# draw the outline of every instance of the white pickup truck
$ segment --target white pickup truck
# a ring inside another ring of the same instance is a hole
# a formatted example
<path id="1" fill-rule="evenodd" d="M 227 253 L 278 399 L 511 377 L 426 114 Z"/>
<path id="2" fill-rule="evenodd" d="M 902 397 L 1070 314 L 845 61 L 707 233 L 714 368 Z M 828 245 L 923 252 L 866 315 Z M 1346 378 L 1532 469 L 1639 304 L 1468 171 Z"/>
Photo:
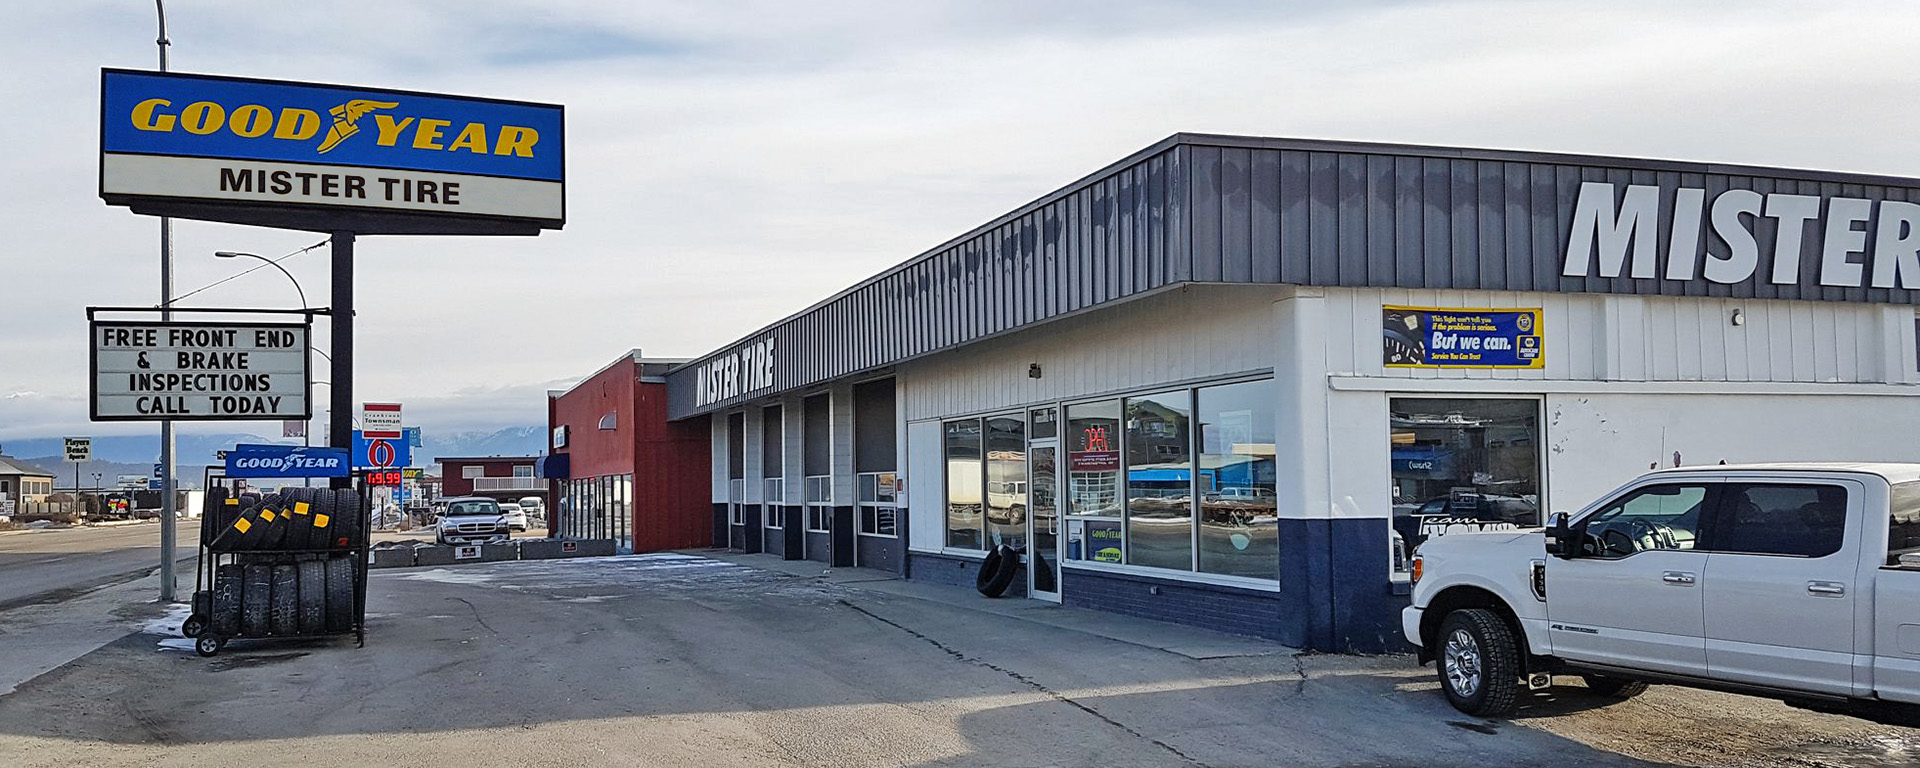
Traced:
<path id="1" fill-rule="evenodd" d="M 1909 725 L 1920 722 L 1920 475 L 1920 464 L 1809 464 L 1688 467 L 1647 473 L 1572 516 L 1555 514 L 1544 529 L 1449 534 L 1424 543 L 1414 560 L 1412 605 L 1403 612 L 1403 634 L 1420 648 L 1421 662 L 1437 661 L 1441 688 L 1452 705 L 1470 715 L 1495 716 L 1512 710 L 1524 690 L 1548 687 L 1554 674 L 1580 676 L 1597 695 L 1626 699 L 1653 681 L 1767 696 L 1805 708 Z"/>

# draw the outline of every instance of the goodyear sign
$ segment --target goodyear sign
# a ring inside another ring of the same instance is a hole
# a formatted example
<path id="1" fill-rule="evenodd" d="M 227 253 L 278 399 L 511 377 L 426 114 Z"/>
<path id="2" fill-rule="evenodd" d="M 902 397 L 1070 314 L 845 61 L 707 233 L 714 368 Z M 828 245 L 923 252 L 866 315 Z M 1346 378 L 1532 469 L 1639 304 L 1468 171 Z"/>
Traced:
<path id="1" fill-rule="evenodd" d="M 315 211 L 510 219 L 556 229 L 564 220 L 564 133 L 561 106 L 328 85 L 111 69 L 103 71 L 100 191 L 107 203 L 134 205 L 155 201 Z"/>
<path id="2" fill-rule="evenodd" d="M 1545 364 L 1541 310 L 1536 308 L 1518 309 L 1497 308 L 1466 309 L 1384 306 L 1383 311 L 1383 364 L 1388 367 L 1433 368 L 1541 368 Z"/>

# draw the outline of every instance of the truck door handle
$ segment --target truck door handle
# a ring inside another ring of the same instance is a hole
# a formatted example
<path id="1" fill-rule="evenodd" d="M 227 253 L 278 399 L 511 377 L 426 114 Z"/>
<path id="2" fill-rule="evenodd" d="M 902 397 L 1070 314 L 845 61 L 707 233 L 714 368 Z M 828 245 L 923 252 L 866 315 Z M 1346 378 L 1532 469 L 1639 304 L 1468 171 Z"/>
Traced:
<path id="1" fill-rule="evenodd" d="M 1845 594 L 1845 585 L 1838 582 L 1824 581 L 1809 581 L 1807 587 L 1808 593 L 1813 595 L 1837 597 Z"/>
<path id="2" fill-rule="evenodd" d="M 1674 571 L 1665 571 L 1662 576 L 1663 581 L 1670 584 L 1683 585 L 1692 585 L 1696 583 L 1696 575 L 1690 572 Z"/>

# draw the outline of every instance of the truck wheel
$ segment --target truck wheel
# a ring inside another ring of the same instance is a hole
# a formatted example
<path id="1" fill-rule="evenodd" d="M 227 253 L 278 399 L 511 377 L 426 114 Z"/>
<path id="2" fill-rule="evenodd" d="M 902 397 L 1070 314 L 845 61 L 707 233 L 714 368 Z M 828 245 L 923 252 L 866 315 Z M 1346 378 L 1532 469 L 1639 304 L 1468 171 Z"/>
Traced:
<path id="1" fill-rule="evenodd" d="M 1646 682 L 1592 674 L 1581 675 L 1590 693 L 1602 697 L 1623 700 L 1637 696 L 1646 691 L 1649 686 Z"/>
<path id="2" fill-rule="evenodd" d="M 1463 713 L 1481 717 L 1497 717 L 1510 712 L 1515 705 L 1520 688 L 1520 649 L 1507 624 L 1495 613 L 1489 609 L 1473 608 L 1454 611 L 1443 619 L 1436 637 L 1439 678 L 1442 690 L 1451 705 Z"/>

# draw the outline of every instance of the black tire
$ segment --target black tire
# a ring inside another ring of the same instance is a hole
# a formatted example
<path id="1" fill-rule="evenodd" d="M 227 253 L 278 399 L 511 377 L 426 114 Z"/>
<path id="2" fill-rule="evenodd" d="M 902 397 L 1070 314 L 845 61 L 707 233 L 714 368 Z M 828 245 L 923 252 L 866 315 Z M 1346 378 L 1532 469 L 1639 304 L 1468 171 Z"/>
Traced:
<path id="1" fill-rule="evenodd" d="M 998 572 L 1002 554 L 1000 549 L 996 547 L 988 552 L 985 558 L 979 565 L 976 575 L 976 589 L 982 594 L 989 597 L 996 597 L 997 593 L 990 591 L 990 585 L 994 576 Z"/>
<path id="2" fill-rule="evenodd" d="M 270 610 L 270 631 L 273 636 L 299 635 L 299 599 L 297 566 L 292 564 L 272 565 L 272 602 Z"/>
<path id="3" fill-rule="evenodd" d="M 355 613 L 355 576 L 354 561 L 351 556 L 335 556 L 325 562 L 325 603 L 326 627 L 328 632 L 344 632 L 352 629 Z"/>
<path id="4" fill-rule="evenodd" d="M 1650 687 L 1647 682 L 1593 674 L 1582 674 L 1581 676 L 1591 694 L 1602 697 L 1619 700 L 1630 699 L 1643 693 Z"/>
<path id="5" fill-rule="evenodd" d="M 210 614 L 210 629 L 218 636 L 233 636 L 239 633 L 243 583 L 243 566 L 225 563 L 216 569 Z"/>
<path id="6" fill-rule="evenodd" d="M 182 635 L 188 638 L 197 638 L 207 629 L 208 620 L 200 614 L 192 614 L 184 621 L 181 627 Z"/>
<path id="7" fill-rule="evenodd" d="M 1510 713 L 1516 704 L 1521 687 L 1521 650 L 1510 628 L 1498 614 L 1489 609 L 1472 608 L 1453 611 L 1443 619 L 1434 640 L 1436 662 L 1442 690 L 1451 705 L 1463 713 L 1479 717 L 1497 717 Z"/>
<path id="8" fill-rule="evenodd" d="M 981 594 L 995 598 L 1002 596 L 1022 571 L 1018 553 L 1010 547 L 1001 544 L 989 556 L 989 561 L 982 562 L 982 572 L 988 576 L 984 585 L 976 583 Z"/>
<path id="9" fill-rule="evenodd" d="M 1034 569 L 1034 589 L 1040 592 L 1053 593 L 1058 591 L 1056 576 L 1054 570 L 1041 552 L 1030 549 L 1028 556 L 1030 568 Z"/>
<path id="10" fill-rule="evenodd" d="M 271 594 L 273 578 L 273 567 L 265 564 L 249 564 L 244 567 L 244 582 L 242 594 L 240 620 L 242 637 L 263 637 L 268 635 L 271 626 L 270 619 Z"/>
<path id="11" fill-rule="evenodd" d="M 204 657 L 213 657 L 223 647 L 224 641 L 214 635 L 202 635 L 196 640 L 195 650 L 198 655 Z"/>
<path id="12" fill-rule="evenodd" d="M 326 581 L 325 562 L 318 560 L 308 560 L 298 563 L 299 633 L 304 634 L 321 634 L 326 632 Z"/>
<path id="13" fill-rule="evenodd" d="M 335 506 L 337 515 L 333 523 L 338 529 L 334 534 L 334 540 L 337 548 L 345 549 L 357 546 L 361 539 L 362 512 L 360 495 L 352 489 L 343 489 L 336 492 Z"/>

